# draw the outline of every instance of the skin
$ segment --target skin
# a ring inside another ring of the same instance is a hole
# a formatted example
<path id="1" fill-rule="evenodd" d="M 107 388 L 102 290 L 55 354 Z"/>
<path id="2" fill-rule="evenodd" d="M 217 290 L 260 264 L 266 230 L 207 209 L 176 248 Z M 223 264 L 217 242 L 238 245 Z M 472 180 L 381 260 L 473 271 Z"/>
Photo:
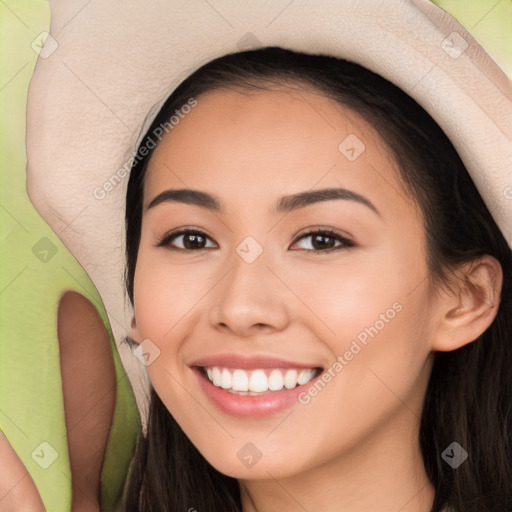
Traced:
<path id="1" fill-rule="evenodd" d="M 101 471 L 113 417 L 116 395 L 116 384 L 115 369 L 107 332 L 99 315 L 92 303 L 81 294 L 74 292 L 67 292 L 61 300 L 58 315 L 58 328 L 66 426 L 72 478 L 72 510 L 79 512 L 100 512 L 100 483 Z"/>
<path id="2" fill-rule="evenodd" d="M 502 277 L 499 263 L 490 257 L 462 269 L 451 289 L 433 286 L 426 263 L 425 230 L 418 209 L 398 180 L 396 168 L 382 138 L 357 115 L 313 91 L 255 91 L 215 90 L 198 97 L 198 105 L 160 142 L 150 161 L 144 193 L 144 206 L 166 188 L 191 188 L 217 195 L 225 211 L 213 212 L 199 206 L 170 201 L 144 211 L 135 277 L 132 334 L 135 340 L 151 339 L 161 353 L 147 368 L 151 382 L 167 407 L 196 447 L 216 469 L 240 480 L 244 512 L 282 510 L 425 512 L 432 506 L 434 490 L 425 473 L 418 444 L 419 419 L 435 350 L 454 350 L 474 340 L 495 318 Z M 242 420 L 219 411 L 204 394 L 189 365 L 198 358 L 221 353 L 274 356 L 328 369 L 349 348 L 353 339 L 397 302 L 403 307 L 311 402 L 262 419 Z M 280 196 L 316 189 L 341 186 L 364 196 L 374 204 L 380 214 L 357 202 L 337 199 L 313 204 L 285 214 L 272 213 L 271 208 Z M 338 251 L 312 253 L 312 237 L 299 238 L 311 226 L 333 228 L 356 244 Z M 156 247 L 162 236 L 185 227 L 201 229 L 208 237 L 205 248 L 182 250 L 183 237 L 178 237 L 166 247 Z M 367 148 L 353 163 L 337 149 L 348 134 L 356 134 Z M 263 247 L 263 253 L 250 265 L 239 256 L 235 249 L 249 235 Z M 262 458 L 249 469 L 236 454 L 249 441 L 262 453 Z"/>
<path id="3" fill-rule="evenodd" d="M 115 370 L 107 333 L 100 316 L 91 302 L 81 294 L 71 291 L 64 293 L 59 304 L 57 323 L 68 447 L 72 477 L 72 512 L 100 512 L 100 484 L 101 470 L 113 416 L 116 390 Z M 27 511 L 38 512 L 45 509 L 34 481 L 4 435 L 0 433 L 0 511 L 7 512 Z"/>
<path id="4" fill-rule="evenodd" d="M 0 509 L 3 512 L 16 512 L 24 510 L 29 510 L 35 512 L 44 512 L 45 509 L 34 482 L 23 464 L 12 447 L 4 434 L 0 432 Z"/>

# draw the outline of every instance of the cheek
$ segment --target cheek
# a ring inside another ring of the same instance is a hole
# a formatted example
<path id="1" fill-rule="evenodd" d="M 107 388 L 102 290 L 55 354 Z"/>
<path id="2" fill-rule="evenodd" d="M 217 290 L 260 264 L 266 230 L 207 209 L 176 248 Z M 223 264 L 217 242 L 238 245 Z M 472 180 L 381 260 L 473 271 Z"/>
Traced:
<path id="1" fill-rule="evenodd" d="M 336 353 L 345 350 L 350 341 L 358 337 L 363 341 L 371 336 L 368 331 L 381 333 L 392 324 L 400 324 L 403 318 L 410 315 L 414 316 L 423 311 L 416 302 L 415 288 L 425 279 L 426 267 L 421 262 L 422 255 L 413 256 L 407 252 L 399 254 L 390 251 L 377 257 L 361 252 L 355 257 L 348 257 L 331 264 L 316 263 L 291 266 L 281 272 L 283 279 L 306 306 L 313 323 L 317 325 L 317 335 L 330 344 Z M 407 309 L 407 315 L 403 315 L 400 311 Z"/>
<path id="2" fill-rule="evenodd" d="M 179 267 L 166 265 L 155 256 L 140 250 L 134 280 L 134 299 L 138 334 L 141 340 L 148 339 L 158 347 L 158 355 L 146 368 L 152 385 L 170 412 L 178 418 L 194 416 L 193 407 L 185 390 L 189 386 L 183 379 L 183 363 L 180 358 L 180 351 L 196 321 L 197 305 L 205 292 L 201 279 L 192 278 L 191 269 L 180 271 Z M 179 404 L 176 411 L 172 408 Z"/>
<path id="3" fill-rule="evenodd" d="M 428 287 L 425 279 L 426 267 L 418 264 L 418 260 L 397 257 L 373 270 L 346 272 L 338 279 L 333 276 L 326 283 L 326 296 L 313 305 L 324 313 L 323 319 L 336 334 L 326 339 L 335 357 L 341 356 L 341 364 L 334 373 L 343 377 L 333 379 L 334 384 L 318 403 L 338 402 L 343 409 L 360 412 L 362 419 L 369 409 L 383 415 L 397 405 L 397 396 L 404 397 L 411 396 L 418 383 L 418 379 L 423 380 L 424 365 L 430 351 L 428 315 Z"/>
<path id="4" fill-rule="evenodd" d="M 181 319 L 187 320 L 190 316 L 194 316 L 197 307 L 207 290 L 211 276 L 205 275 L 205 267 L 202 271 L 200 266 L 183 268 L 175 265 L 169 266 L 157 258 L 145 257 L 143 250 L 137 265 L 134 282 L 134 297 L 137 325 L 141 336 L 152 339 L 161 340 L 169 336 L 171 330 L 176 328 Z"/>

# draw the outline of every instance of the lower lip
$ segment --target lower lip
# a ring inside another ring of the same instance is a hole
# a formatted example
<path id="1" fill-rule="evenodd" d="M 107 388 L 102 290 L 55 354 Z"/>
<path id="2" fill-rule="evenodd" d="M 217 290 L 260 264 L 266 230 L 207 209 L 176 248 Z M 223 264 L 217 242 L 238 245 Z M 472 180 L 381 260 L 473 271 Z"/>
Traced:
<path id="1" fill-rule="evenodd" d="M 198 368 L 192 368 L 198 379 L 201 387 L 208 398 L 223 412 L 232 416 L 243 418 L 263 418 L 283 411 L 290 407 L 298 402 L 298 395 L 312 385 L 321 374 L 303 385 L 290 389 L 286 389 L 281 391 L 269 392 L 265 394 L 253 396 L 240 395 L 228 392 L 221 388 L 214 386 L 203 374 Z"/>

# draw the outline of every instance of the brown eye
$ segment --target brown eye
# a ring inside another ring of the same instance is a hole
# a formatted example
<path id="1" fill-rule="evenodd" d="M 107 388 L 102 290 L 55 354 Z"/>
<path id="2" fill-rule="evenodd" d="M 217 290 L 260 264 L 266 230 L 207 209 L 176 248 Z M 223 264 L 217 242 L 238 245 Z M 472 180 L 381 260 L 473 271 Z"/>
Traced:
<path id="1" fill-rule="evenodd" d="M 351 247 L 355 245 L 351 240 L 334 231 L 333 230 L 321 230 L 311 231 L 300 236 L 294 245 L 297 245 L 299 241 L 303 240 L 310 239 L 310 243 L 304 244 L 307 246 L 298 249 L 314 252 L 329 252 L 335 250 Z"/>
<path id="2" fill-rule="evenodd" d="M 215 247 L 215 245 L 207 245 L 207 241 L 212 240 L 202 232 L 197 230 L 183 230 L 178 232 L 167 235 L 156 245 L 159 247 L 166 247 L 170 249 L 185 250 L 199 250 L 211 247 Z"/>

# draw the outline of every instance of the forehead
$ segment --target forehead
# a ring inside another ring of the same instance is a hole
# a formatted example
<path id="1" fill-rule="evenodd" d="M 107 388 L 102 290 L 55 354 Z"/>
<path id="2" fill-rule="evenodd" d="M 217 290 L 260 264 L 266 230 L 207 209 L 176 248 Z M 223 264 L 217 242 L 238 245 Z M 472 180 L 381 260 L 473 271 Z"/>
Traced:
<path id="1" fill-rule="evenodd" d="M 303 89 L 294 90 L 282 88 L 274 90 L 225 89 L 209 91 L 196 98 L 197 106 L 181 116 L 179 121 L 157 146 L 150 160 L 144 188 L 145 204 L 164 188 L 207 188 L 216 195 L 237 198 L 237 194 L 250 192 L 252 198 L 265 198 L 312 188 L 338 185 L 382 195 L 383 184 L 395 202 L 397 195 L 404 195 L 398 179 L 395 163 L 383 138 L 372 126 L 353 111 L 317 92 Z"/>

